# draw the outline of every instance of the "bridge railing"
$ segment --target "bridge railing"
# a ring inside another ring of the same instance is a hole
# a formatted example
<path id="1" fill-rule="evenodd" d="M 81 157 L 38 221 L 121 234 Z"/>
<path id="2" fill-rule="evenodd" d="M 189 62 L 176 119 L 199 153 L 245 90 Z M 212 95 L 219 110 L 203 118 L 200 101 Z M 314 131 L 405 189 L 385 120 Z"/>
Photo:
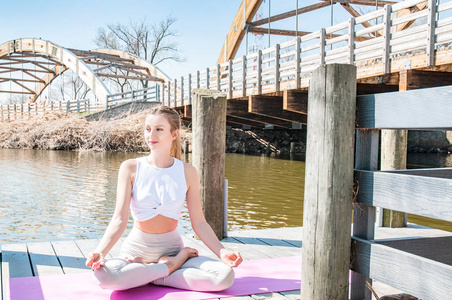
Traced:
<path id="1" fill-rule="evenodd" d="M 451 238 L 412 239 L 408 240 L 374 241 L 375 207 L 379 207 L 452 222 L 452 168 L 418 169 L 387 171 L 377 171 L 380 129 L 441 130 L 452 128 L 452 105 L 450 100 L 452 96 L 452 86 L 441 87 L 361 96 L 357 97 L 357 121 L 355 164 L 355 181 L 358 187 L 355 202 L 353 229 L 351 269 L 357 273 L 353 275 L 351 285 L 352 299 L 363 299 L 368 290 L 364 283 L 373 279 L 423 299 L 444 299 L 450 295 L 452 284 L 452 271 L 450 246 Z"/>
<path id="2" fill-rule="evenodd" d="M 155 85 L 144 89 L 137 90 L 133 90 L 125 92 L 109 95 L 107 97 L 106 105 L 107 109 L 125 103 L 136 101 L 156 102 L 160 102 L 160 90 L 159 85 Z"/>
<path id="3" fill-rule="evenodd" d="M 2 121 L 7 120 L 14 120 L 22 118 L 29 118 L 35 116 L 43 115 L 47 113 L 66 113 L 66 104 L 58 101 L 47 101 L 49 102 L 27 103 L 2 105 L 0 105 L 0 113 Z"/>
<path id="4" fill-rule="evenodd" d="M 355 64 L 358 68 L 358 78 L 377 76 L 406 69 L 445 64 L 452 47 L 452 0 L 438 4 L 436 0 L 408 0 L 392 5 L 387 5 L 383 8 L 370 13 L 327 28 L 323 28 L 317 31 L 284 43 L 201 70 L 162 84 L 162 102 L 173 107 L 191 104 L 191 95 L 194 88 L 217 89 L 227 94 L 227 98 L 236 98 L 291 89 L 308 87 L 311 72 L 322 64 L 340 63 Z M 422 10 L 414 13 L 404 14 L 407 9 L 416 5 Z M 413 22 L 417 25 L 409 27 Z"/>

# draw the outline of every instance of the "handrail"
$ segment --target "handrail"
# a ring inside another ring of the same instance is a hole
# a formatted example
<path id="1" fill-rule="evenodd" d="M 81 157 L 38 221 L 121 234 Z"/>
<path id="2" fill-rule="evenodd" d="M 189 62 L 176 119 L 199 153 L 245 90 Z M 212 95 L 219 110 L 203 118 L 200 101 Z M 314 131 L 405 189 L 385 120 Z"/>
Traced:
<path id="1" fill-rule="evenodd" d="M 194 88 L 218 89 L 227 94 L 229 99 L 264 93 L 281 91 L 293 88 L 307 88 L 311 72 L 323 63 L 350 63 L 358 66 L 358 78 L 382 75 L 403 70 L 405 64 L 397 61 L 409 59 L 396 57 L 403 52 L 413 56 L 419 67 L 433 66 L 437 51 L 449 51 L 452 58 L 452 51 L 446 47 L 452 44 L 452 17 L 443 17 L 446 12 L 452 12 L 452 0 L 439 4 L 434 0 L 428 0 L 427 9 L 405 16 L 398 16 L 397 12 L 421 3 L 427 0 L 406 0 L 393 5 L 386 5 L 384 8 L 314 32 L 263 50 L 194 72 L 160 85 L 162 102 L 171 106 L 179 106 L 191 104 L 191 93 Z M 428 17 L 427 24 L 411 27 L 402 31 L 397 31 L 397 25 L 424 19 Z M 369 21 L 375 23 L 369 28 L 364 28 L 362 24 Z M 411 53 L 413 49 L 421 50 L 423 53 Z M 438 12 L 442 12 L 441 19 Z"/>

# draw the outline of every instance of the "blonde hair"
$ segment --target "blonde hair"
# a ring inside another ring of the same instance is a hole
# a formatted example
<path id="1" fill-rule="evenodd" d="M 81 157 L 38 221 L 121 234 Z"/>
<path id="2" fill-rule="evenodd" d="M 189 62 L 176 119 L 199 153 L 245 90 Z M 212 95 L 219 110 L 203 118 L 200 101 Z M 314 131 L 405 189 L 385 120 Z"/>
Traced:
<path id="1" fill-rule="evenodd" d="M 158 106 L 160 107 L 153 108 L 150 112 L 146 114 L 145 119 L 149 116 L 158 114 L 164 116 L 171 126 L 170 130 L 173 132 L 176 130 L 180 130 L 181 124 L 181 120 L 180 116 L 178 112 L 172 108 L 167 106 Z M 181 160 L 181 150 L 180 131 L 176 138 L 172 143 L 170 153 L 171 156 Z"/>

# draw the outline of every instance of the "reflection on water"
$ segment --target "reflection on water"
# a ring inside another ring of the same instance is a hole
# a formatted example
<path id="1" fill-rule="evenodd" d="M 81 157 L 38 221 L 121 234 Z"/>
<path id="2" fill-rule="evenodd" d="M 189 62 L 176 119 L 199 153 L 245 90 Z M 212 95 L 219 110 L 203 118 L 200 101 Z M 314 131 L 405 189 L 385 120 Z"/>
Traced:
<path id="1" fill-rule="evenodd" d="M 105 153 L 85 152 L 0 149 L 0 212 L 2 216 L 0 223 L 0 239 L 1 243 L 88 238 L 100 238 L 109 222 L 114 209 L 117 174 L 121 161 L 145 155 L 141 153 L 121 153 L 109 152 Z M 238 154 L 226 154 L 226 177 L 229 182 L 229 230 L 274 227 L 302 226 L 302 218 L 305 163 L 299 158 L 286 159 Z M 409 154 L 408 163 L 410 168 L 452 166 L 452 155 L 422 154 Z M 450 223 L 410 215 L 408 221 L 452 231 Z M 192 230 L 185 207 L 178 228 L 182 234 Z M 130 218 L 128 230 L 133 226 Z"/>
<path id="2" fill-rule="evenodd" d="M 59 240 L 79 238 L 100 238 L 109 222 L 114 209 L 117 172 L 122 161 L 144 155 L 139 153 L 121 153 L 109 152 L 105 153 L 87 152 L 31 150 L 0 149 L 0 212 L 2 216 L 0 223 L 0 238 L 1 242 L 24 242 L 34 240 Z M 302 199 L 304 179 L 304 162 L 264 157 L 226 154 L 226 177 L 229 181 L 229 213 L 230 229 L 298 226 L 302 225 Z M 191 230 L 187 212 L 185 207 L 178 229 L 183 233 Z M 130 218 L 128 230 L 133 226 Z"/>

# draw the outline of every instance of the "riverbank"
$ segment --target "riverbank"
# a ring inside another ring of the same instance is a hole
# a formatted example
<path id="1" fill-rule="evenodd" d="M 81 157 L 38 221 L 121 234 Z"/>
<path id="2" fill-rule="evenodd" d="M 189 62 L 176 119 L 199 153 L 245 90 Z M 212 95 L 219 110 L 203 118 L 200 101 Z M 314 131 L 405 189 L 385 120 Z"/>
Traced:
<path id="1" fill-rule="evenodd" d="M 147 152 L 148 148 L 143 139 L 143 120 L 146 112 L 139 112 L 120 119 L 104 119 L 93 121 L 89 121 L 76 115 L 68 114 L 47 114 L 29 119 L 21 119 L 0 122 L 0 148 L 23 149 L 98 151 Z M 240 153 L 255 154 L 272 152 L 277 153 L 290 153 L 290 143 L 294 143 L 294 153 L 305 153 L 306 130 L 287 130 L 283 131 L 273 130 L 247 130 L 232 128 L 228 128 L 226 138 L 226 153 Z M 191 136 L 190 123 L 182 127 L 181 131 L 182 145 L 186 139 L 191 145 Z"/>
<path id="2" fill-rule="evenodd" d="M 143 139 L 143 120 L 146 112 L 142 111 L 119 119 L 103 119 L 90 121 L 73 114 L 47 114 L 29 119 L 19 119 L 11 121 L 0 121 L 0 148 L 58 150 L 97 151 L 148 152 L 148 148 Z M 306 126 L 302 129 L 282 130 L 248 130 L 228 127 L 226 133 L 226 153 L 264 154 L 269 153 L 290 153 L 292 143 L 294 153 L 305 154 L 306 146 Z M 452 131 L 409 131 L 408 138 L 408 153 L 452 153 Z M 191 145 L 191 124 L 186 124 L 181 129 L 182 144 L 187 139 Z"/>
<path id="3" fill-rule="evenodd" d="M 75 150 L 84 151 L 88 150 L 99 151 L 144 152 L 149 150 L 143 139 L 143 120 L 146 112 L 141 112 L 121 119 L 111 120 L 88 121 L 76 115 L 68 114 L 48 114 L 30 119 L 20 119 L 12 121 L 0 122 L 0 148 L 58 150 Z M 191 139 L 189 131 L 185 127 L 181 132 L 182 140 Z"/>

